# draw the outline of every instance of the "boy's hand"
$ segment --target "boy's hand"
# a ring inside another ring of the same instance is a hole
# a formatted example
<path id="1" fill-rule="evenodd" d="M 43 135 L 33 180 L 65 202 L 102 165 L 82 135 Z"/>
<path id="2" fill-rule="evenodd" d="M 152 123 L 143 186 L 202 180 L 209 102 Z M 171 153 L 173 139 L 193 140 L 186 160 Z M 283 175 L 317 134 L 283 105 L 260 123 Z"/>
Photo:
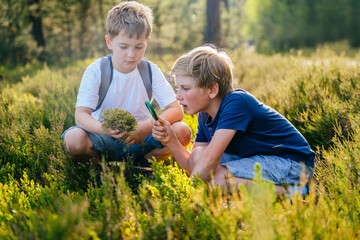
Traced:
<path id="1" fill-rule="evenodd" d="M 120 130 L 108 128 L 108 129 L 105 130 L 104 134 L 108 136 L 123 140 L 124 140 L 125 137 L 126 139 L 126 132 L 121 132 Z M 105 125 L 105 121 L 102 121 L 101 123 L 102 129 Z"/>
<path id="2" fill-rule="evenodd" d="M 159 116 L 159 120 L 157 121 L 156 122 L 153 118 L 152 121 L 153 125 L 152 134 L 153 138 L 159 141 L 164 145 L 165 145 L 169 144 L 174 137 L 175 135 L 171 126 L 170 123 L 163 118 Z"/>
<path id="3" fill-rule="evenodd" d="M 139 143 L 151 133 L 150 130 L 152 125 L 151 125 L 149 121 L 147 122 L 139 122 L 137 127 L 136 131 L 128 133 L 125 139 L 123 139 L 125 143 L 132 145 L 133 144 L 137 144 Z"/>
<path id="4" fill-rule="evenodd" d="M 141 122 L 139 123 L 136 131 L 130 132 L 121 132 L 120 130 L 107 128 L 104 134 L 108 136 L 116 138 L 121 140 L 125 143 L 130 145 L 139 143 L 146 137 L 151 133 L 150 130 L 149 123 L 151 127 L 152 125 L 149 120 L 149 122 Z M 103 126 L 105 125 L 105 121 L 101 122 L 102 127 Z"/>

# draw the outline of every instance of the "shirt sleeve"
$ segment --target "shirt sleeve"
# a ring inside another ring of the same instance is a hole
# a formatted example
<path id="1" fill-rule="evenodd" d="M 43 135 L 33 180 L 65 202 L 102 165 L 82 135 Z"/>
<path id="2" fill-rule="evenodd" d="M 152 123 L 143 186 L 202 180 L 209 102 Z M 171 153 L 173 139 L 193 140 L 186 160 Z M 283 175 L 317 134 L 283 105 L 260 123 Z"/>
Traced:
<path id="1" fill-rule="evenodd" d="M 86 69 L 82 77 L 77 98 L 77 102 L 76 107 L 87 107 L 93 109 L 95 109 L 97 105 L 99 99 L 99 95 L 98 94 L 101 80 L 100 65 L 100 60 L 96 60 L 96 61 L 89 65 Z"/>
<path id="2" fill-rule="evenodd" d="M 220 112 L 219 119 L 216 129 L 231 129 L 240 131 L 245 132 L 248 126 L 252 119 L 252 112 L 246 100 L 243 96 L 235 96 L 227 101 L 224 105 Z"/>
<path id="3" fill-rule="evenodd" d="M 156 64 L 151 63 L 152 73 L 152 89 L 155 96 L 155 98 L 161 108 L 164 108 L 176 100 L 175 94 L 173 89 L 169 82 L 168 82 L 159 68 Z"/>

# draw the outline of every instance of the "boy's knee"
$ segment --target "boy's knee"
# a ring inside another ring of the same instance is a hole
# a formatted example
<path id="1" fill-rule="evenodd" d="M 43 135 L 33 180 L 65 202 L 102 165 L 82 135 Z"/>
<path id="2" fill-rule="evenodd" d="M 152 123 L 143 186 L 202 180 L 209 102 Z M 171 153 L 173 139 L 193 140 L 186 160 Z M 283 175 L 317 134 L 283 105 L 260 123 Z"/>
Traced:
<path id="1" fill-rule="evenodd" d="M 214 180 L 215 184 L 219 186 L 223 189 L 226 189 L 228 187 L 229 181 L 229 176 L 230 178 L 229 172 L 227 168 L 223 166 L 218 166 L 215 171 L 214 174 Z"/>
<path id="2" fill-rule="evenodd" d="M 191 151 L 190 158 L 194 158 L 195 159 L 199 158 L 206 148 L 206 146 L 199 146 L 195 148 Z"/>
<path id="3" fill-rule="evenodd" d="M 187 146 L 190 143 L 191 139 L 191 131 L 188 125 L 182 122 L 175 122 L 172 126 L 177 137 L 179 141 L 180 141 L 183 146 Z"/>
<path id="4" fill-rule="evenodd" d="M 87 153 L 89 148 L 90 148 L 89 143 L 91 141 L 85 131 L 79 128 L 75 128 L 67 132 L 64 137 L 64 142 L 65 148 L 67 152 L 70 156 L 82 155 Z"/>
<path id="5" fill-rule="evenodd" d="M 201 155 L 206 148 L 207 147 L 201 146 L 194 148 L 191 152 L 189 159 L 191 170 L 192 170 L 199 159 L 200 159 Z"/>

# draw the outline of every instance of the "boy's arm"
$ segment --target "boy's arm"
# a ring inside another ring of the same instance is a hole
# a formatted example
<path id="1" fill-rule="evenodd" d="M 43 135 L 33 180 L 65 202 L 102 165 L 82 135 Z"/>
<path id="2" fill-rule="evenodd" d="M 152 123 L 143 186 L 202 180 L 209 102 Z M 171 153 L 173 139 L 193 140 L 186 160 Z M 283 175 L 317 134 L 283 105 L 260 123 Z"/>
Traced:
<path id="1" fill-rule="evenodd" d="M 77 126 L 79 126 L 92 133 L 95 133 L 100 134 L 102 130 L 101 125 L 101 123 L 93 118 L 91 115 L 92 113 L 92 109 L 87 107 L 77 107 L 75 111 L 75 122 Z"/>
<path id="2" fill-rule="evenodd" d="M 184 170 L 190 174 L 191 173 L 191 169 L 189 161 L 190 151 L 189 151 L 181 144 L 173 130 L 171 124 L 167 121 L 161 116 L 159 116 L 159 122 L 152 119 L 153 126 L 152 133 L 153 137 L 167 147 L 173 156 L 179 164 Z"/>
<path id="3" fill-rule="evenodd" d="M 202 153 L 199 158 L 195 165 L 191 174 L 191 178 L 198 175 L 201 179 L 205 181 L 210 181 L 211 175 L 216 169 L 220 162 L 223 153 L 235 134 L 237 130 L 229 129 L 221 129 L 216 131 L 211 141 L 206 148 Z"/>
<path id="4" fill-rule="evenodd" d="M 205 181 L 209 181 L 212 173 L 216 169 L 219 164 L 222 155 L 236 132 L 236 130 L 228 129 L 221 129 L 216 131 L 210 143 L 195 143 L 193 149 L 199 146 L 206 146 L 205 150 L 201 154 L 194 166 L 190 166 L 190 162 L 189 160 L 191 153 L 180 143 L 172 129 L 171 125 L 165 120 L 161 117 L 159 117 L 160 123 L 153 120 L 153 130 L 152 134 L 155 139 L 160 141 L 167 147 L 181 167 L 187 172 L 191 174 L 191 178 L 192 177 L 198 174 L 201 179 Z"/>
<path id="5" fill-rule="evenodd" d="M 106 134 L 106 135 L 120 139 L 124 138 L 124 137 L 126 133 L 124 132 L 120 132 L 119 130 L 115 130 L 109 129 L 105 133 L 102 127 L 102 123 L 98 121 L 91 116 L 92 112 L 92 109 L 87 107 L 77 107 L 75 111 L 75 121 L 76 125 L 81 127 L 89 132 L 93 133 L 102 134 Z"/>
<path id="6" fill-rule="evenodd" d="M 160 116 L 167 120 L 171 125 L 175 122 L 180 121 L 182 120 L 184 115 L 181 107 L 178 101 L 174 101 L 165 107 L 165 111 L 160 114 Z M 150 119 L 149 121 L 140 122 L 138 126 L 137 131 L 127 137 L 124 141 L 129 144 L 134 144 L 139 142 L 150 134 L 151 134 L 153 125 Z"/>

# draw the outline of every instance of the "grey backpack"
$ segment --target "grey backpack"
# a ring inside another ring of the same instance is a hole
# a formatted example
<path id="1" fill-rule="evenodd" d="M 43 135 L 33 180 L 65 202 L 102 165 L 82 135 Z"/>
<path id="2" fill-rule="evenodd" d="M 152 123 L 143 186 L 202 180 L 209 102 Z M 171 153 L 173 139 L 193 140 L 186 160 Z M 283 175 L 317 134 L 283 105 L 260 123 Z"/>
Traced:
<path id="1" fill-rule="evenodd" d="M 99 89 L 99 99 L 96 107 L 93 111 L 93 112 L 97 111 L 100 107 L 106 95 L 113 78 L 113 68 L 112 59 L 111 61 L 112 54 L 110 54 L 110 55 L 102 57 L 100 61 L 101 79 L 101 81 Z M 137 67 L 141 76 L 143 82 L 145 87 L 150 101 L 151 101 L 152 97 L 152 73 L 150 63 L 144 57 L 140 62 Z"/>

